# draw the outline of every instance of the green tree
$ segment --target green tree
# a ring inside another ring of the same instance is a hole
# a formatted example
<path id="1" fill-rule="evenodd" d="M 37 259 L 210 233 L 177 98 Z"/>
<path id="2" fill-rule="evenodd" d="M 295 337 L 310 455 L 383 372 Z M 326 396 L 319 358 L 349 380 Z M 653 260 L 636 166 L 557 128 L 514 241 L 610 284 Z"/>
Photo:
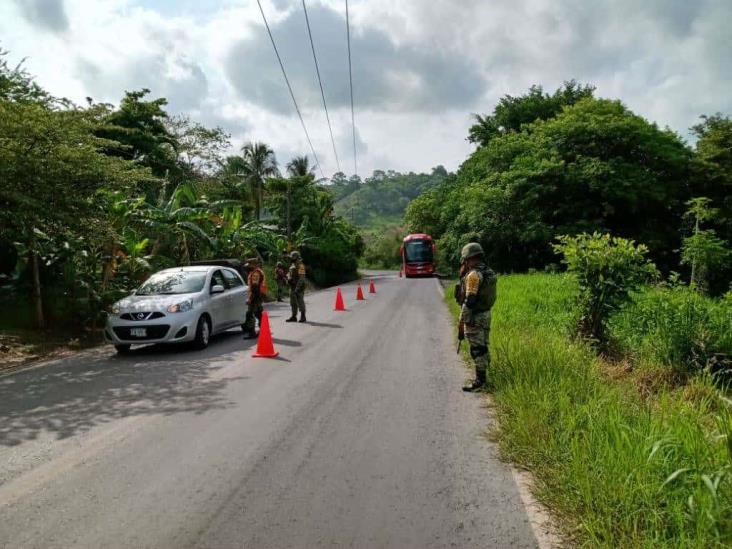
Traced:
<path id="1" fill-rule="evenodd" d="M 41 326 L 45 325 L 42 297 L 40 255 L 43 251 L 38 239 L 48 242 L 61 242 L 74 236 L 93 238 L 106 230 L 105 215 L 98 208 L 98 190 L 103 189 L 128 188 L 153 178 L 133 164 L 104 154 L 107 149 L 117 145 L 111 141 L 97 137 L 94 132 L 98 127 L 98 112 L 94 109 L 54 110 L 41 103 L 0 100 L 0 178 L 3 182 L 0 191 L 0 240 L 21 242 L 26 251 L 32 299 L 36 324 Z"/>
<path id="2" fill-rule="evenodd" d="M 276 176 L 278 173 L 277 161 L 273 150 L 267 144 L 260 142 L 252 142 L 242 146 L 243 168 L 245 176 L 250 183 L 252 187 L 255 200 L 255 219 L 260 220 L 263 201 L 263 192 L 265 179 Z"/>
<path id="3" fill-rule="evenodd" d="M 433 225 L 443 232 L 432 235 L 442 238 L 437 248 L 448 254 L 444 259 L 456 266 L 460 243 L 467 234 L 477 237 L 487 251 L 488 260 L 498 269 L 507 271 L 541 267 L 556 260 L 550 244 L 556 235 L 600 231 L 636 240 L 648 246 L 655 261 L 666 271 L 678 265 L 679 234 L 668 229 L 677 225 L 690 194 L 689 185 L 692 153 L 675 133 L 660 128 L 631 112 L 618 101 L 587 98 L 563 109 L 555 118 L 523 125 L 521 130 L 496 137 L 473 153 L 462 165 L 454 183 L 447 182 L 435 193 L 437 212 L 429 213 L 429 207 L 413 206 L 406 219 L 412 229 L 418 207 L 434 220 Z"/>
<path id="4" fill-rule="evenodd" d="M 703 116 L 701 122 L 692 128 L 697 137 L 695 162 L 694 195 L 708 197 L 711 201 L 710 205 L 719 211 L 710 224 L 719 238 L 727 242 L 732 242 L 732 120 L 727 116 L 717 114 L 712 116 Z M 728 263 L 726 268 L 720 268 L 708 273 L 707 285 L 712 293 L 722 293 L 728 289 L 732 280 L 732 263 Z"/>
<path id="5" fill-rule="evenodd" d="M 594 96 L 595 86 L 578 84 L 574 79 L 565 83 L 552 94 L 545 93 L 542 87 L 537 85 L 532 86 L 526 94 L 519 96 L 506 95 L 500 99 L 491 115 L 474 115 L 476 123 L 470 127 L 468 141 L 485 147 L 493 138 L 512 132 L 517 132 L 521 130 L 522 126 L 539 120 L 547 120 L 559 114 L 564 107 L 572 105 L 583 99 Z"/>
<path id="6" fill-rule="evenodd" d="M 646 257 L 648 250 L 644 245 L 636 245 L 633 241 L 604 234 L 596 233 L 573 236 L 560 236 L 555 247 L 556 251 L 561 254 L 569 272 L 576 277 L 579 285 L 578 308 L 578 333 L 603 345 L 607 343 L 606 326 L 611 313 L 628 300 L 630 293 L 657 275 L 656 267 Z"/>
<path id="7" fill-rule="evenodd" d="M 105 124 L 97 130 L 97 135 L 111 141 L 106 150 L 108 154 L 132 161 L 151 170 L 154 175 L 160 178 L 180 178 L 180 170 L 177 160 L 177 151 L 179 144 L 168 128 L 168 116 L 164 108 L 167 103 L 165 98 L 144 100 L 151 91 L 147 88 L 137 91 L 126 92 L 117 110 L 108 105 L 101 105 L 108 111 L 104 119 Z M 157 195 L 157 188 L 148 186 L 144 190 L 151 198 Z"/>
<path id="8" fill-rule="evenodd" d="M 731 254 L 726 242 L 718 237 L 713 229 L 703 229 L 701 224 L 714 219 L 720 211 L 710 207 L 711 200 L 705 197 L 699 197 L 688 201 L 689 210 L 684 216 L 692 220 L 693 224 L 692 234 L 683 240 L 681 260 L 682 264 L 691 265 L 691 285 L 697 287 L 702 292 L 706 290 L 709 276 L 712 271 L 727 267 Z"/>

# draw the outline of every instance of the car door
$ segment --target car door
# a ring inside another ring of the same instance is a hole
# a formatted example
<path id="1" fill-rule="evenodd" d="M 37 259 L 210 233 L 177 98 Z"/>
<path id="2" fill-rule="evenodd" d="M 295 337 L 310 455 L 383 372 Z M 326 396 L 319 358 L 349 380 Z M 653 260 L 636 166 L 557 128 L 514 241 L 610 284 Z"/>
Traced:
<path id="1" fill-rule="evenodd" d="M 232 325 L 240 324 L 244 323 L 247 307 L 245 286 L 243 281 L 239 275 L 234 271 L 230 269 L 223 269 L 222 272 L 227 285 L 227 292 L 229 295 L 229 318 Z"/>
<path id="2" fill-rule="evenodd" d="M 224 277 L 221 270 L 217 269 L 212 274 L 209 286 L 209 294 L 210 304 L 209 309 L 212 319 L 213 331 L 218 332 L 230 325 L 230 319 L 229 294 Z M 219 285 L 224 288 L 224 292 L 216 294 L 212 293 L 213 287 Z"/>

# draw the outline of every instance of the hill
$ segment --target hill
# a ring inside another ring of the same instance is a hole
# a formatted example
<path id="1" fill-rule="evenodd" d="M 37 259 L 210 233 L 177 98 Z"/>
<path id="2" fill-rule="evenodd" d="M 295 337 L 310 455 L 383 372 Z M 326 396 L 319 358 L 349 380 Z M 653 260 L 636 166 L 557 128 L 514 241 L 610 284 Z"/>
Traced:
<path id="1" fill-rule="evenodd" d="M 392 171 L 375 170 L 371 176 L 362 181 L 357 177 L 347 178 L 336 176 L 328 187 L 334 195 L 336 214 L 343 216 L 362 229 L 367 238 L 375 231 L 380 232 L 391 227 L 401 225 L 404 213 L 409 202 L 426 191 L 444 182 L 450 176 L 443 166 L 437 166 L 429 173 L 411 173 L 404 174 Z"/>

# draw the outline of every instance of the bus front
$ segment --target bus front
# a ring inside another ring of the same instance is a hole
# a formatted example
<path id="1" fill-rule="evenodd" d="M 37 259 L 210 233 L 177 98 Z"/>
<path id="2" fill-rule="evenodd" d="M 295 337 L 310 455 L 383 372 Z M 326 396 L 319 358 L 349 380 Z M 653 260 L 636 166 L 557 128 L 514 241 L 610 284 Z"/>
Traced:
<path id="1" fill-rule="evenodd" d="M 411 234 L 404 238 L 401 250 L 402 254 L 403 271 L 406 277 L 419 276 L 432 276 L 435 271 L 434 257 L 435 247 L 431 236 L 424 234 Z"/>

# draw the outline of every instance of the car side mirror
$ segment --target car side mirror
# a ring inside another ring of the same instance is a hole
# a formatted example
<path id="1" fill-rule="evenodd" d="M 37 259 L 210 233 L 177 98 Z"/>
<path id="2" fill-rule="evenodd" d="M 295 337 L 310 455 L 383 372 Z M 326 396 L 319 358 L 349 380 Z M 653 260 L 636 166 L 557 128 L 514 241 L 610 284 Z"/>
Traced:
<path id="1" fill-rule="evenodd" d="M 136 295 L 137 293 L 137 289 L 133 289 L 130 293 L 130 295 Z"/>
<path id="2" fill-rule="evenodd" d="M 219 284 L 215 285 L 211 288 L 211 294 L 217 294 L 222 293 L 226 290 L 225 289 L 222 285 L 217 285 Z"/>

